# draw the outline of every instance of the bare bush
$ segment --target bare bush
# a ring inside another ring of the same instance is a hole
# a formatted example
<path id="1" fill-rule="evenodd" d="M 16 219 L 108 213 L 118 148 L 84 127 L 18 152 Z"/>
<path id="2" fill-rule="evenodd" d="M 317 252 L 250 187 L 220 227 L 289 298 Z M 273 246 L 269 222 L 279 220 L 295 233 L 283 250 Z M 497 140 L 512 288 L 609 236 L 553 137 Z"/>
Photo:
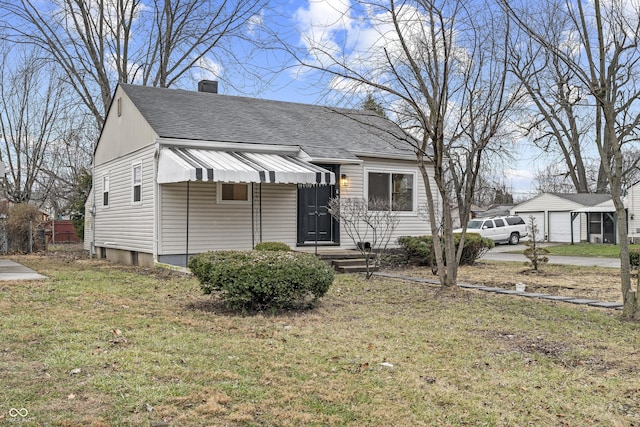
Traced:
<path id="1" fill-rule="evenodd" d="M 367 280 L 371 277 L 374 271 L 380 266 L 380 262 L 387 248 L 392 235 L 398 223 L 397 212 L 390 209 L 388 201 L 384 201 L 373 199 L 368 201 L 363 198 L 333 198 L 328 202 L 329 212 L 340 224 L 343 231 L 349 236 L 365 259 L 367 269 L 366 274 Z"/>

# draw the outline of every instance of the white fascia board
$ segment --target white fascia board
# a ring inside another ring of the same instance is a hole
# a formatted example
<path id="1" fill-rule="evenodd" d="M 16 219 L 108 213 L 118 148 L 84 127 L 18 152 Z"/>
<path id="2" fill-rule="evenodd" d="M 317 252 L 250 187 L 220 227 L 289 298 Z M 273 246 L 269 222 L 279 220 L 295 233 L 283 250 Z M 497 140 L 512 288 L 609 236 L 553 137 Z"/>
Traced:
<path id="1" fill-rule="evenodd" d="M 416 160 L 416 155 L 411 153 L 403 154 L 396 153 L 392 154 L 382 153 L 360 152 L 354 152 L 354 155 L 361 157 L 378 158 L 383 159 L 406 160 Z"/>
<path id="2" fill-rule="evenodd" d="M 335 164 L 360 164 L 365 163 L 360 159 L 353 159 L 331 158 L 317 157 L 313 157 L 309 155 L 304 150 L 300 150 L 298 158 L 305 161 L 312 163 Z"/>
<path id="3" fill-rule="evenodd" d="M 217 141 L 190 140 L 185 139 L 159 138 L 155 141 L 161 146 L 169 146 L 185 148 L 211 149 L 216 150 L 226 151 L 274 153 L 281 154 L 297 155 L 301 152 L 299 145 L 292 145 L 290 146 L 282 145 L 257 144 Z"/>

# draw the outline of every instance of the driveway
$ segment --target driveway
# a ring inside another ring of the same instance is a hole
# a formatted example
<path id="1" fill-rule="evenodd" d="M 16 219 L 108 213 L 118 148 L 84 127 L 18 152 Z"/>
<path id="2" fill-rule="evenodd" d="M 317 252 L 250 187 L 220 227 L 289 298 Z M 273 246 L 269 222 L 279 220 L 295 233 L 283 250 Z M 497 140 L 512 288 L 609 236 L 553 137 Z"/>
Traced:
<path id="1" fill-rule="evenodd" d="M 40 280 L 45 279 L 48 277 L 39 274 L 33 270 L 26 267 L 13 261 L 6 259 L 0 259 L 0 281 L 25 280 Z"/>
<path id="2" fill-rule="evenodd" d="M 570 256 L 547 255 L 550 264 L 585 266 L 607 267 L 614 268 L 620 268 L 620 260 L 616 258 L 584 257 Z M 481 259 L 500 261 L 525 262 L 530 261 L 522 253 L 527 248 L 524 244 L 514 245 L 497 245 L 486 253 Z M 521 253 L 507 253 L 518 251 Z"/>

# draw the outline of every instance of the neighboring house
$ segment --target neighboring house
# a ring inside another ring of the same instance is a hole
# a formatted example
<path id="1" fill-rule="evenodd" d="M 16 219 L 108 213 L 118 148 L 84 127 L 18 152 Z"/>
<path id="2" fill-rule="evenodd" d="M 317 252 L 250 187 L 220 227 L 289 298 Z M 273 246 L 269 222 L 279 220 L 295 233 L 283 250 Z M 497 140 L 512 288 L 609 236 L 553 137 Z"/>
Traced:
<path id="1" fill-rule="evenodd" d="M 451 208 L 451 210 L 453 229 L 462 227 L 461 221 L 459 207 L 456 205 Z M 485 213 L 486 208 L 480 207 L 472 204 L 470 211 L 469 219 L 471 219 L 484 216 L 484 211 Z"/>
<path id="2" fill-rule="evenodd" d="M 481 217 L 489 217 L 506 216 L 510 215 L 510 210 L 515 206 L 512 204 L 510 205 L 492 205 L 488 208 L 482 213 Z"/>
<path id="3" fill-rule="evenodd" d="M 610 195 L 604 194 L 579 193 L 575 194 L 553 193 L 544 193 L 511 208 L 510 214 L 521 216 L 529 225 L 529 217 L 534 216 L 538 230 L 538 236 L 537 240 L 553 242 L 572 242 L 577 243 L 583 241 L 594 243 L 616 243 L 615 212 Z"/>
<path id="4" fill-rule="evenodd" d="M 402 235 L 423 235 L 429 233 L 429 225 L 419 211 L 426 203 L 424 185 L 413 153 L 405 142 L 409 137 L 393 123 L 370 112 L 325 107 L 217 94 L 217 82 L 200 82 L 198 92 L 120 84 L 115 91 L 94 155 L 93 188 L 86 205 L 85 248 L 94 250 L 97 256 L 118 262 L 143 265 L 162 263 L 185 266 L 189 255 L 212 250 L 249 249 L 261 241 L 281 241 L 294 248 L 312 245 L 355 246 L 326 211 L 327 201 L 335 196 L 386 200 L 391 209 L 398 210 L 399 224 L 391 241 Z"/>
<path id="5" fill-rule="evenodd" d="M 629 188 L 626 195 L 625 202 L 628 212 L 628 234 L 632 243 L 640 243 L 640 181 Z"/>

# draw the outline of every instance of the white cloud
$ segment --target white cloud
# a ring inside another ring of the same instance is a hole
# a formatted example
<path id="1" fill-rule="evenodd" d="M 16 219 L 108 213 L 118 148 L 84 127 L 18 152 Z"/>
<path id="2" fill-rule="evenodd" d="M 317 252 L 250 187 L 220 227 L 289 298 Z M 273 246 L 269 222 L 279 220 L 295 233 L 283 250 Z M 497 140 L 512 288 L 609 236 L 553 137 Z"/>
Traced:
<path id="1" fill-rule="evenodd" d="M 263 12 L 259 13 L 261 14 L 256 14 L 250 17 L 247 22 L 247 31 L 249 35 L 255 35 L 260 27 L 263 25 L 264 19 Z"/>
<path id="2" fill-rule="evenodd" d="M 221 76 L 224 71 L 224 69 L 222 65 L 210 58 L 202 57 L 196 62 L 194 67 L 191 70 L 191 76 L 194 81 L 209 80 L 217 80 Z"/>

